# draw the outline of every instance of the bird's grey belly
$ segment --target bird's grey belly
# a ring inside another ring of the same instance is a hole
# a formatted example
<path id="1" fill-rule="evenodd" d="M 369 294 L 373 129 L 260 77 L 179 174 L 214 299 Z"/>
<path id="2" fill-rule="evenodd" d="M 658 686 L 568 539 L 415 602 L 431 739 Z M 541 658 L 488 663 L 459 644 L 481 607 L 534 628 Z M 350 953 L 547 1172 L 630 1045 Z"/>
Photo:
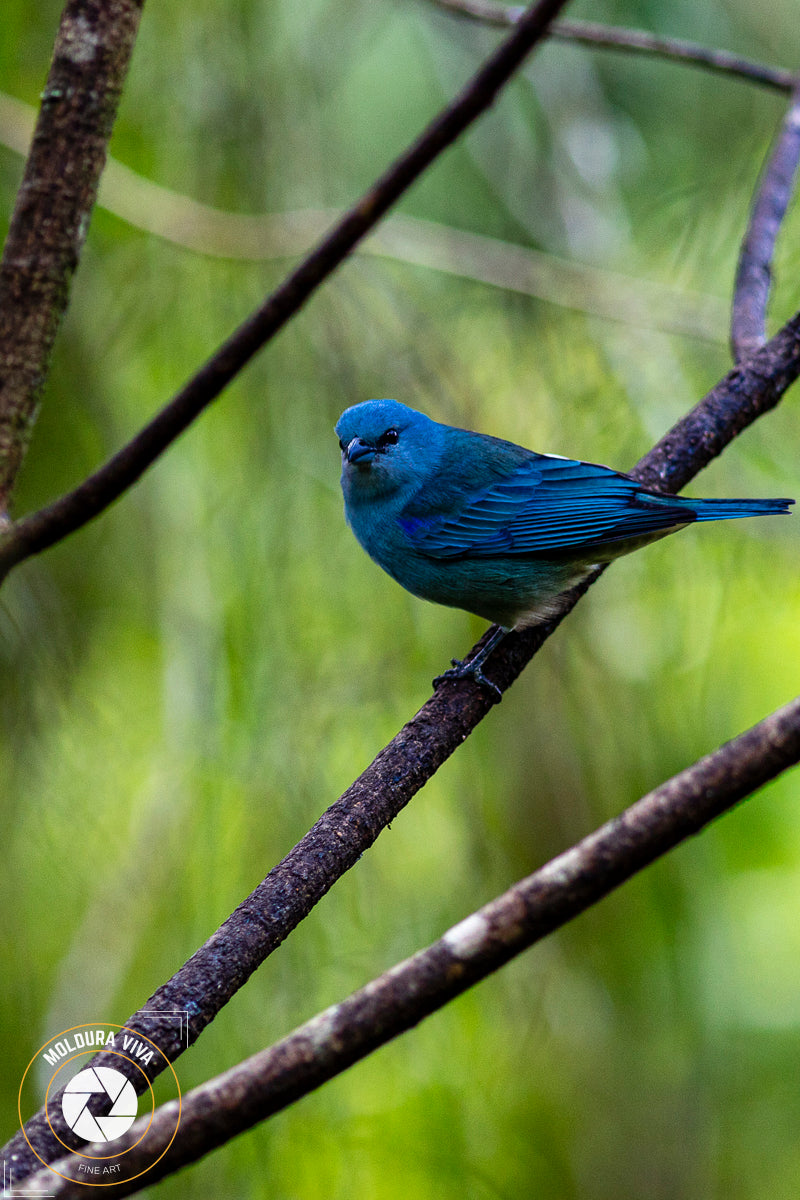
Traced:
<path id="1" fill-rule="evenodd" d="M 568 553 L 551 558 L 520 554 L 495 557 L 435 557 L 422 554 L 397 536 L 394 528 L 371 545 L 361 542 L 368 553 L 402 586 L 423 599 L 468 611 L 507 628 L 522 628 L 556 616 L 563 608 L 562 594 L 582 580 L 600 563 L 605 563 L 665 536 L 679 526 L 645 535 L 585 548 L 586 558 L 574 558 Z"/>
<path id="2" fill-rule="evenodd" d="M 587 574 L 592 565 L 532 558 L 435 559 L 411 553 L 398 563 L 381 564 L 402 586 L 421 598 L 448 606 L 461 608 L 507 628 L 529 625 L 556 615 L 560 608 L 558 597 Z"/>

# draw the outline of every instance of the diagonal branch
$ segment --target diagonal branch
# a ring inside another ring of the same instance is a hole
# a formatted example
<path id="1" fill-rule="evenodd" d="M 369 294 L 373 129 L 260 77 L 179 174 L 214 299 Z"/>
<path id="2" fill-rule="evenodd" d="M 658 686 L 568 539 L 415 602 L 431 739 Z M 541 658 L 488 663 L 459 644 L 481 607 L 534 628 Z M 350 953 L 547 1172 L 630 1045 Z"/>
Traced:
<path id="1" fill-rule="evenodd" d="M 548 37 L 561 41 L 684 62 L 720 74 L 729 75 L 788 94 L 798 85 L 798 73 L 758 63 L 727 51 L 706 47 L 688 40 L 654 34 L 650 32 L 606 25 L 588 21 L 555 21 L 549 28 Z M 507 28 L 516 25 L 524 8 L 510 7 L 492 0 L 429 0 L 435 5 L 454 15 L 474 20 L 488 25 Z"/>
<path id="2" fill-rule="evenodd" d="M 449 930 L 441 939 L 399 964 L 346 999 L 312 1018 L 285 1038 L 183 1096 L 178 1134 L 173 1142 L 176 1116 L 175 1101 L 136 1122 L 119 1143 L 128 1176 L 148 1172 L 113 1193 L 128 1195 L 194 1161 L 302 1097 L 416 1024 L 590 907 L 655 860 L 800 760 L 800 699 L 796 699 L 651 792 L 621 814 Z M 76 1182 L 84 1160 L 72 1157 L 55 1163 L 62 1180 L 45 1170 L 27 1181 L 29 1186 L 47 1185 L 59 1200 L 84 1195 L 85 1182 Z M 105 1152 L 99 1147 L 82 1147 L 82 1154 Z"/>
<path id="3" fill-rule="evenodd" d="M 19 562 L 41 551 L 83 526 L 115 501 L 216 398 L 246 364 L 294 316 L 323 281 L 346 259 L 355 246 L 434 160 L 493 102 L 497 95 L 536 44 L 541 41 L 552 18 L 568 0 L 540 0 L 522 15 L 512 35 L 494 51 L 456 98 L 344 216 L 281 286 L 241 325 L 172 400 L 133 440 L 74 490 L 46 508 L 21 520 L 10 529 L 0 546 L 0 579 Z"/>
<path id="4" fill-rule="evenodd" d="M 731 342 L 734 359 L 738 362 L 762 346 L 766 339 L 766 313 L 772 278 L 772 264 L 777 236 L 791 197 L 800 157 L 800 87 L 793 92 L 792 101 L 765 166 L 755 197 L 741 250 L 735 279 L 731 326 Z"/>
<path id="5" fill-rule="evenodd" d="M 153 1010 L 190 1011 L 188 1042 L 193 1043 L 262 962 L 272 953 L 344 873 L 348 871 L 485 716 L 494 703 L 485 690 L 466 681 L 441 687 L 378 755 L 373 762 L 193 956 L 126 1023 L 127 1028 L 154 1038 L 168 1060 L 175 1061 L 187 1046 L 173 1020 L 154 1018 Z M 648 485 L 677 492 L 750 423 L 774 407 L 800 372 L 800 312 L 764 348 L 729 374 L 641 460 L 632 473 Z M 504 690 L 511 684 L 589 586 L 588 581 L 572 592 L 569 606 L 557 619 L 508 637 L 490 661 L 487 673 Z M 62 1152 L 41 1109 L 26 1125 L 27 1135 L 44 1161 L 52 1161 Z M 18 1178 L 37 1164 L 21 1132 L 7 1145 L 6 1155 L 16 1154 Z M 119 1068 L 119 1060 L 99 1056 L 93 1062 Z M 58 1128 L 59 1137 L 69 1145 L 70 1131 Z"/>
<path id="6" fill-rule="evenodd" d="M 492 703 L 484 691 L 463 683 L 442 688 L 398 734 L 373 763 L 195 955 L 148 1001 L 147 1009 L 188 1009 L 192 1014 L 188 1033 L 192 1042 L 261 963 L 375 839 L 486 714 Z M 546 18 L 560 6 L 557 0 L 544 1 L 523 20 L 514 36 L 492 56 L 452 106 L 442 114 L 250 320 L 245 323 L 163 412 L 108 464 L 67 497 L 19 524 L 0 551 L 0 564 L 4 570 L 86 522 L 114 500 L 213 399 L 253 353 L 293 315 L 410 183 L 487 105 L 545 28 Z M 800 313 L 769 344 L 737 367 L 639 464 L 635 474 L 654 485 L 677 491 L 751 421 L 774 406 L 800 371 Z M 496 682 L 507 688 L 561 620 L 511 638 L 494 658 L 491 673 Z M 153 1030 L 153 1018 L 137 1014 L 127 1025 L 153 1033 L 167 1058 L 175 1060 L 184 1048 L 169 1021 Z M 36 1149 L 49 1161 L 60 1151 L 50 1128 L 41 1112 L 26 1127 Z M 36 1164 L 20 1134 L 9 1147 L 19 1173 Z M 573 604 L 586 587 L 573 593 Z"/>
<path id="7" fill-rule="evenodd" d="M 570 261 L 539 250 L 447 225 L 393 212 L 355 248 L 354 253 L 386 258 L 469 279 L 619 322 L 703 340 L 726 341 L 730 306 L 715 296 L 677 288 L 587 264 Z M 242 213 L 215 208 L 155 182 L 108 156 L 96 204 L 136 228 L 206 256 L 256 261 L 300 257 L 308 252 L 340 216 L 338 210 L 309 208 L 282 212 Z M 0 91 L 0 145 L 27 155 L 37 110 Z"/>
<path id="8" fill-rule="evenodd" d="M 121 93 L 136 36 L 143 0 L 66 0 L 31 149 L 18 195 L 0 267 L 0 510 L 5 510 L 29 441 L 55 338 L 69 299 L 71 282 L 80 258 Z"/>
<path id="9" fill-rule="evenodd" d="M 543 0 L 533 9 L 505 8 L 488 0 L 433 0 L 447 10 L 515 27 L 516 33 L 493 54 L 456 99 L 338 223 L 281 286 L 233 335 L 157 416 L 101 468 L 72 491 L 38 512 L 28 515 L 7 530 L 0 544 L 0 580 L 18 563 L 38 553 L 82 527 L 118 499 L 209 404 L 213 402 L 228 383 L 304 304 L 315 289 L 332 273 L 408 187 L 455 138 L 490 105 L 498 91 L 544 33 L 548 21 L 567 0 Z M 681 59 L 788 91 L 796 86 L 798 76 L 679 40 L 587 23 L 561 22 L 551 26 L 562 39 Z"/>

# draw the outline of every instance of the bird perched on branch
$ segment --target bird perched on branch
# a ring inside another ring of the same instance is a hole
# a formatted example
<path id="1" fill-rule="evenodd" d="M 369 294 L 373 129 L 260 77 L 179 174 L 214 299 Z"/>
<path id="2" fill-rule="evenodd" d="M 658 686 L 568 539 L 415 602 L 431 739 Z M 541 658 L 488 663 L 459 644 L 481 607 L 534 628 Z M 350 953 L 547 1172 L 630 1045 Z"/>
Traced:
<path id="1" fill-rule="evenodd" d="M 364 550 L 392 577 L 415 596 L 475 613 L 501 627 L 470 662 L 458 663 L 437 680 L 470 676 L 499 695 L 499 689 L 483 676 L 483 664 L 506 632 L 544 621 L 560 612 L 563 593 L 599 566 L 693 522 L 786 513 L 792 499 L 691 499 L 650 491 L 631 477 L 604 466 L 538 453 L 501 439 L 441 424 L 392 399 L 367 401 L 346 409 L 335 426 L 342 452 L 342 483 L 347 521 Z"/>

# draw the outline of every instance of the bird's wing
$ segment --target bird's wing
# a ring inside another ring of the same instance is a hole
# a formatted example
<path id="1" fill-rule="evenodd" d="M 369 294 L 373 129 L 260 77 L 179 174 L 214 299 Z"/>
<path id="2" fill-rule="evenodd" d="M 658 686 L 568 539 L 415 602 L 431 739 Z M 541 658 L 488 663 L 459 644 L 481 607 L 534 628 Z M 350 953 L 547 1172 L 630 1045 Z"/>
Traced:
<path id="1" fill-rule="evenodd" d="M 542 455 L 532 455 L 501 481 L 480 492 L 469 494 L 460 510 L 435 515 L 414 510 L 410 505 L 399 518 L 400 525 L 416 549 L 435 558 L 484 557 L 545 553 L 583 546 L 587 548 L 652 534 L 696 519 L 690 501 L 647 492 L 633 479 L 600 465 Z"/>

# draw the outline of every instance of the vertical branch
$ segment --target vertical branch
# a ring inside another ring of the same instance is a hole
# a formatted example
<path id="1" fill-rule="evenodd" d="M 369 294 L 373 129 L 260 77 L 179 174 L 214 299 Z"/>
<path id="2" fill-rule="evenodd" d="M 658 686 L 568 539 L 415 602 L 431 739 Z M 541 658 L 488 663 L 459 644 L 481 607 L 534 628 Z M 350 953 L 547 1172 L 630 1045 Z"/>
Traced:
<path id="1" fill-rule="evenodd" d="M 772 264 L 777 236 L 791 196 L 800 155 L 800 88 L 796 88 L 776 141 L 765 166 L 753 204 L 745 236 L 742 243 L 735 281 L 731 325 L 731 343 L 734 359 L 738 363 L 763 346 L 766 340 L 766 312 L 772 280 Z"/>
<path id="2" fill-rule="evenodd" d="M 0 580 L 13 565 L 53 544 L 97 516 L 135 482 L 166 448 L 210 405 L 243 367 L 297 312 L 402 195 L 491 104 L 537 43 L 541 42 L 553 17 L 564 7 L 568 0 L 537 0 L 522 15 L 513 33 L 492 52 L 454 99 L 429 124 L 419 137 L 387 168 L 270 296 L 242 323 L 172 399 L 135 437 L 83 483 L 53 504 L 12 527 L 0 550 Z"/>
<path id="3" fill-rule="evenodd" d="M 144 0 L 66 0 L 33 141 L 11 221 L 0 270 L 0 510 L 5 511 L 29 440 L 55 337 L 68 302 L 71 281 L 79 262 L 134 41 Z"/>

